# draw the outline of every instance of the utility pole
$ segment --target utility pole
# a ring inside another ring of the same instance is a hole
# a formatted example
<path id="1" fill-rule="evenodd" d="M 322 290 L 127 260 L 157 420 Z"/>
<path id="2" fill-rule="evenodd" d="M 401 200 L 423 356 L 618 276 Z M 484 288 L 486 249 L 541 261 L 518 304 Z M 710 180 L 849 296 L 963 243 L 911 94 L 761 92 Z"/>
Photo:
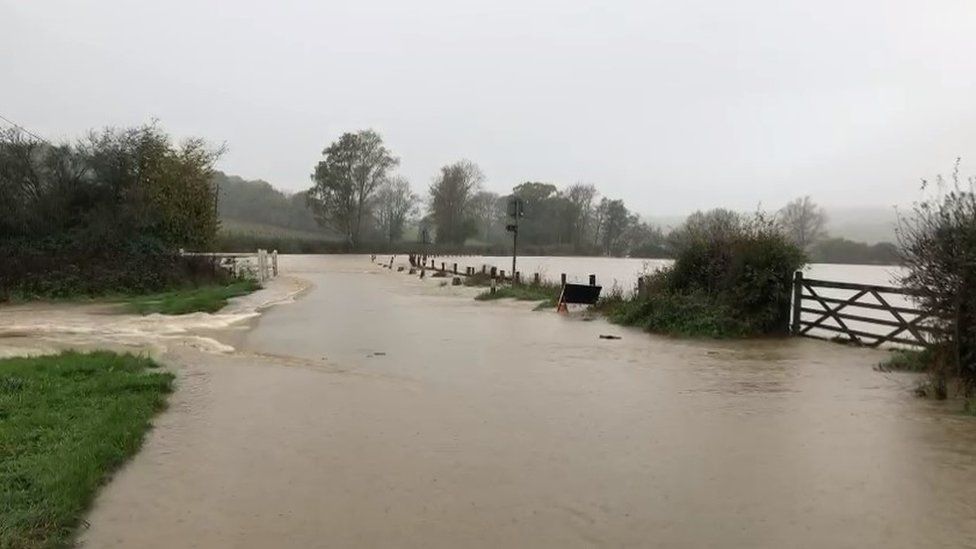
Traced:
<path id="1" fill-rule="evenodd" d="M 516 279 L 517 243 L 519 224 L 519 218 L 524 215 L 524 201 L 514 195 L 509 201 L 508 206 L 508 215 L 514 221 L 506 226 L 506 230 L 513 233 L 512 268 L 511 274 L 513 283 Z"/>

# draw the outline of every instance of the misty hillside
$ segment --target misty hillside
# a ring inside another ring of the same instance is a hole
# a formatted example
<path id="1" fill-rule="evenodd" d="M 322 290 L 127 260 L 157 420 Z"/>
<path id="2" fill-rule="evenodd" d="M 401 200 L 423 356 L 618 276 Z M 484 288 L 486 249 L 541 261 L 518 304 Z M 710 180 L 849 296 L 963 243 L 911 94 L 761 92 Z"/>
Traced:
<path id="1" fill-rule="evenodd" d="M 218 209 L 224 232 L 292 236 L 299 236 L 309 238 L 320 238 L 330 236 L 320 228 L 305 203 L 304 193 L 287 194 L 275 188 L 264 180 L 249 180 L 217 171 L 214 177 L 220 189 L 219 196 Z"/>

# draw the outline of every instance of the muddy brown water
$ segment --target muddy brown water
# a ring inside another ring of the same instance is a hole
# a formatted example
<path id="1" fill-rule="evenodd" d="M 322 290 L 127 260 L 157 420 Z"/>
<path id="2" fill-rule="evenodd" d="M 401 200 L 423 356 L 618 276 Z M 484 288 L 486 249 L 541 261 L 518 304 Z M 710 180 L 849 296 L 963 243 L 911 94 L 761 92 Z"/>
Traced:
<path id="1" fill-rule="evenodd" d="M 230 353 L 198 345 L 168 345 L 159 355 L 180 371 L 179 388 L 140 452 L 99 495 L 82 538 L 85 547 L 959 547 L 976 546 L 976 421 L 956 414 L 955 408 L 911 397 L 915 376 L 872 371 L 883 353 L 810 340 L 724 342 L 675 340 L 549 312 L 533 312 L 527 304 L 474 302 L 470 291 L 375 268 L 363 257 L 282 257 L 282 271 L 313 284 L 302 297 L 218 335 Z M 600 334 L 620 335 L 620 340 L 599 339 Z"/>

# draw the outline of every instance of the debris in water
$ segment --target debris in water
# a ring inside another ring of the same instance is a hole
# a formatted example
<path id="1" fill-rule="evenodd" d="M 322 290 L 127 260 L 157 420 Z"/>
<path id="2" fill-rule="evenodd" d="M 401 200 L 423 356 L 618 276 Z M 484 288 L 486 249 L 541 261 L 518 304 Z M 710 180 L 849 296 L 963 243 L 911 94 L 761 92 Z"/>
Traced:
<path id="1" fill-rule="evenodd" d="M 620 336 L 612 335 L 602 334 L 598 336 L 600 339 L 617 340 L 621 339 L 621 337 Z"/>

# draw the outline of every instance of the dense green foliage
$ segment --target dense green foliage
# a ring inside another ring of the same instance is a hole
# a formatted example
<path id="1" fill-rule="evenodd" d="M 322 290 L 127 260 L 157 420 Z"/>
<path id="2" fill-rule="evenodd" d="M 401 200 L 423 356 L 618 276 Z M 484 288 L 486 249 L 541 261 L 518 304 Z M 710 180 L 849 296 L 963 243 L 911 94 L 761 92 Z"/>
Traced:
<path id="1" fill-rule="evenodd" d="M 199 287 L 174 290 L 166 292 L 129 298 L 127 302 L 127 308 L 132 311 L 143 315 L 154 313 L 169 315 L 177 315 L 198 312 L 214 313 L 227 305 L 228 299 L 248 294 L 261 288 L 258 282 L 251 280 L 242 280 L 223 285 L 207 285 Z"/>
<path id="2" fill-rule="evenodd" d="M 323 159 L 317 164 L 312 175 L 314 186 L 306 192 L 307 201 L 320 224 L 330 228 L 341 235 L 354 248 L 363 241 L 364 226 L 369 220 L 371 207 L 376 193 L 387 180 L 387 173 L 398 164 L 398 160 L 384 145 L 381 137 L 374 130 L 364 130 L 354 133 L 345 133 L 322 152 Z"/>
<path id="3" fill-rule="evenodd" d="M 961 179 L 958 160 L 949 182 L 938 177 L 931 196 L 916 205 L 911 216 L 902 219 L 898 231 L 900 249 L 907 270 L 900 283 L 917 293 L 919 305 L 934 319 L 934 325 L 938 330 L 932 343 L 947 352 L 937 353 L 930 369 L 937 387 L 945 387 L 950 379 L 961 379 L 965 394 L 970 395 L 976 390 L 976 178 Z M 945 390 L 936 392 L 945 397 Z"/>
<path id="4" fill-rule="evenodd" d="M 692 224 L 681 227 L 683 242 L 673 265 L 647 277 L 644 294 L 626 300 L 618 295 L 607 298 L 598 306 L 614 321 L 665 333 L 718 337 L 763 335 L 785 333 L 788 328 L 793 273 L 805 263 L 805 257 L 802 251 L 769 223 L 759 217 L 750 221 L 728 216 L 723 212 L 710 212 Z"/>
<path id="5" fill-rule="evenodd" d="M 430 204 L 430 220 L 436 233 L 436 243 L 443 245 L 463 245 L 468 238 L 475 235 L 477 230 L 471 210 L 473 197 L 485 178 L 476 164 L 466 161 L 461 161 L 442 167 L 439 176 L 429 188 Z"/>
<path id="6" fill-rule="evenodd" d="M 0 258 L 0 300 L 11 295 L 60 296 L 111 292 L 155 290 L 196 278 L 212 276 L 215 271 L 206 261 L 178 256 L 178 248 L 205 249 L 211 245 L 218 225 L 211 180 L 212 166 L 219 153 L 208 148 L 201 140 L 191 139 L 176 147 L 156 125 L 125 129 L 109 129 L 93 133 L 75 144 L 55 146 L 26 137 L 17 131 L 0 132 Z"/>
<path id="7" fill-rule="evenodd" d="M 58 548 L 71 546 L 75 530 L 91 502 L 98 487 L 129 457 L 137 451 L 154 415 L 164 407 L 166 395 L 170 392 L 173 376 L 164 372 L 150 372 L 157 366 L 147 358 L 101 352 L 86 354 L 68 352 L 53 356 L 0 360 L 0 548 Z"/>

